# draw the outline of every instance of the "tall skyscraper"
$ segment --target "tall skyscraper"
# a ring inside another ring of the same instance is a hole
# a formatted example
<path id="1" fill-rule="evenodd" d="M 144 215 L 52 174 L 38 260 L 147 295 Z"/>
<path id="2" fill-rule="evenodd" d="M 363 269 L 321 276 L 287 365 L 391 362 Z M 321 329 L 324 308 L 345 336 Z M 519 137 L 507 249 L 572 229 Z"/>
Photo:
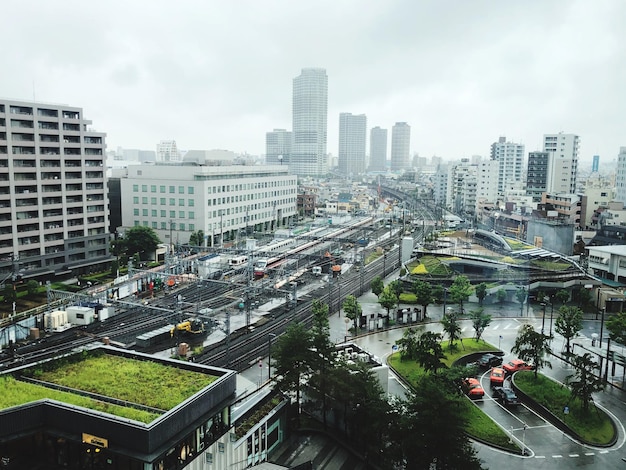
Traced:
<path id="1" fill-rule="evenodd" d="M 620 152 L 618 156 L 617 166 L 616 173 L 616 200 L 626 204 L 626 147 L 620 147 Z"/>
<path id="2" fill-rule="evenodd" d="M 408 169 L 410 165 L 410 137 L 411 127 L 405 122 L 397 122 L 392 129 L 391 156 L 391 171 L 398 171 Z"/>
<path id="3" fill-rule="evenodd" d="M 506 141 L 506 137 L 500 137 L 499 140 L 491 145 L 491 159 L 498 161 L 498 179 L 497 187 L 499 196 L 505 196 L 505 190 L 521 180 L 522 176 L 524 155 L 524 145 Z"/>
<path id="4" fill-rule="evenodd" d="M 289 165 L 290 171 L 294 174 L 301 176 L 316 176 L 325 174 L 329 171 L 326 153 L 327 135 L 328 78 L 325 69 L 317 68 L 304 68 L 298 77 L 293 79 L 292 124 L 293 139 L 292 150 Z"/>
<path id="5" fill-rule="evenodd" d="M 599 170 L 599 155 L 594 155 L 592 161 L 592 173 L 597 173 Z"/>
<path id="6" fill-rule="evenodd" d="M 272 131 L 266 133 L 266 164 L 289 164 L 290 154 L 291 156 L 292 138 L 292 133 L 283 129 L 275 129 Z"/>
<path id="7" fill-rule="evenodd" d="M 367 120 L 365 114 L 355 115 L 348 113 L 341 113 L 339 121 L 339 138 L 338 161 L 339 172 L 348 176 L 356 176 L 364 173 L 366 166 L 366 148 Z"/>
<path id="8" fill-rule="evenodd" d="M 550 153 L 550 158 L 548 172 L 547 192 L 554 194 L 575 194 L 576 192 L 579 145 L 579 136 L 572 134 L 557 133 L 559 134 L 548 134 L 544 135 L 544 151 Z"/>
<path id="9" fill-rule="evenodd" d="M 110 239 L 107 182 L 105 163 L 105 134 L 90 130 L 91 121 L 86 119 L 81 108 L 32 102 L 0 100 L 0 165 L 2 169 L 0 199 L 2 214 L 0 218 L 0 272 L 3 278 L 18 268 L 27 277 L 70 273 L 77 275 L 95 270 L 104 270 L 110 268 L 109 243 Z"/>
<path id="10" fill-rule="evenodd" d="M 369 170 L 378 172 L 387 170 L 387 139 L 388 131 L 377 126 L 371 129 L 370 134 L 370 153 Z"/>

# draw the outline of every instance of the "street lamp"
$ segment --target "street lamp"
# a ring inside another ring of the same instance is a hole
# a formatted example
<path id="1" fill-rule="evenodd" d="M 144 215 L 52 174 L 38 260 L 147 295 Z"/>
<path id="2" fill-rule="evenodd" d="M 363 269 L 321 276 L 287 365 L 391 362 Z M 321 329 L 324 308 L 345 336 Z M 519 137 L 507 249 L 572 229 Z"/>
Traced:
<path id="1" fill-rule="evenodd" d="M 553 300 L 550 304 L 551 308 L 550 317 L 550 322 L 549 333 L 550 337 L 552 337 L 552 333 L 553 317 Z"/>
<path id="2" fill-rule="evenodd" d="M 269 333 L 268 336 L 268 381 L 271 380 L 271 350 L 272 338 L 276 338 L 276 334 L 272 333 Z"/>

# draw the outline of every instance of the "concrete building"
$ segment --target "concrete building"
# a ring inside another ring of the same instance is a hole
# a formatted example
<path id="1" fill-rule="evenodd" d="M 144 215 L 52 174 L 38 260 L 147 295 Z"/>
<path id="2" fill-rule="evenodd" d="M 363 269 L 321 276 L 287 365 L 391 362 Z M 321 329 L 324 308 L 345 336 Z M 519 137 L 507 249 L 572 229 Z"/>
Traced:
<path id="1" fill-rule="evenodd" d="M 348 113 L 341 113 L 339 119 L 339 138 L 338 161 L 338 169 L 341 174 L 349 176 L 351 175 L 356 176 L 365 173 L 366 165 L 366 149 L 367 119 L 365 114 L 355 115 Z"/>
<path id="2" fill-rule="evenodd" d="M 143 165 L 129 167 L 127 176 L 121 179 L 122 209 L 123 227 L 148 226 L 155 230 L 162 241 L 174 245 L 187 243 L 192 232 L 202 230 L 207 238 L 207 246 L 213 246 L 236 240 L 241 232 L 274 230 L 285 225 L 296 215 L 297 177 L 289 174 L 288 166 L 201 166 L 179 165 Z"/>
<path id="3" fill-rule="evenodd" d="M 541 200 L 542 194 L 548 190 L 548 171 L 550 156 L 549 152 L 534 151 L 529 153 L 528 158 L 526 178 L 526 190 L 528 195 L 532 197 L 533 202 L 539 203 Z"/>
<path id="4" fill-rule="evenodd" d="M 567 193 L 574 194 L 577 190 L 577 173 L 579 150 L 579 136 L 572 134 L 557 133 L 559 134 L 548 134 L 544 135 L 544 152 L 549 152 L 550 154 L 547 177 L 547 187 L 546 191 L 552 193 Z"/>
<path id="5" fill-rule="evenodd" d="M 617 192 L 616 199 L 623 202 L 626 202 L 626 147 L 620 147 L 620 151 L 618 155 L 617 167 L 616 174 L 616 190 Z"/>
<path id="6" fill-rule="evenodd" d="M 387 141 L 388 131 L 377 126 L 371 129 L 370 134 L 370 152 L 369 171 L 376 172 L 383 172 L 387 170 Z"/>
<path id="7" fill-rule="evenodd" d="M 498 194 L 504 197 L 505 189 L 516 182 L 521 181 L 523 169 L 524 151 L 524 145 L 506 141 L 506 137 L 500 137 L 499 140 L 491 145 L 491 159 L 497 161 L 499 165 L 498 172 Z"/>
<path id="8" fill-rule="evenodd" d="M 397 122 L 392 129 L 391 156 L 391 171 L 398 171 L 409 169 L 410 163 L 410 139 L 411 127 L 405 122 Z"/>
<path id="9" fill-rule="evenodd" d="M 176 140 L 162 140 L 157 144 L 156 159 L 157 162 L 181 162 L 181 154 L 177 147 Z"/>
<path id="10" fill-rule="evenodd" d="M 546 210 L 551 211 L 556 211 L 559 218 L 564 219 L 573 224 L 577 228 L 581 228 L 581 219 L 583 223 L 586 218 L 586 214 L 583 213 L 583 208 L 586 207 L 586 196 L 575 194 L 552 194 L 544 193 L 542 197 L 542 204 L 546 205 Z"/>
<path id="11" fill-rule="evenodd" d="M 3 183 L 0 189 L 0 261 L 0 276 L 4 277 L 15 269 L 14 260 L 18 260 L 18 267 L 24 277 L 47 276 L 84 272 L 107 267 L 110 261 L 107 186 L 104 168 L 105 154 L 105 134 L 90 130 L 91 121 L 85 119 L 81 108 L 22 101 L 0 100 L 0 179 Z"/>
<path id="12" fill-rule="evenodd" d="M 299 176 L 316 176 L 325 175 L 329 170 L 326 152 L 327 140 L 328 79 L 325 69 L 317 68 L 304 68 L 298 77 L 293 79 L 292 126 L 293 138 L 292 151 L 289 163 L 289 167 L 292 173 Z"/>
<path id="13" fill-rule="evenodd" d="M 477 169 L 476 201 L 496 203 L 498 195 L 498 179 L 493 177 L 499 170 L 499 162 L 495 160 L 490 160 L 479 163 Z M 477 206 L 474 213 L 479 213 Z"/>
<path id="14" fill-rule="evenodd" d="M 266 133 L 266 163 L 272 165 L 289 164 L 292 147 L 292 132 L 282 129 L 275 129 L 272 131 Z"/>
<path id="15" fill-rule="evenodd" d="M 534 218 L 528 220 L 527 229 L 526 241 L 534 245 L 539 248 L 543 248 L 564 255 L 569 256 L 573 254 L 574 240 L 574 224 L 568 221 L 559 218 L 555 216 L 546 219 Z"/>

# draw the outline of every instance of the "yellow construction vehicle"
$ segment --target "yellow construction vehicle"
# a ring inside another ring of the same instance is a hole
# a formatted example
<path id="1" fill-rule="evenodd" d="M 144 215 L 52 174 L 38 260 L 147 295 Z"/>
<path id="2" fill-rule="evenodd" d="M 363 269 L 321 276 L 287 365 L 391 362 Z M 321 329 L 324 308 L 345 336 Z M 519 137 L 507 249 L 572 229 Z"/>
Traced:
<path id="1" fill-rule="evenodd" d="M 171 328 L 170 333 L 172 337 L 178 332 L 178 334 L 183 334 L 194 335 L 203 334 L 205 331 L 204 324 L 201 320 L 197 319 L 189 319 L 182 322 Z"/>

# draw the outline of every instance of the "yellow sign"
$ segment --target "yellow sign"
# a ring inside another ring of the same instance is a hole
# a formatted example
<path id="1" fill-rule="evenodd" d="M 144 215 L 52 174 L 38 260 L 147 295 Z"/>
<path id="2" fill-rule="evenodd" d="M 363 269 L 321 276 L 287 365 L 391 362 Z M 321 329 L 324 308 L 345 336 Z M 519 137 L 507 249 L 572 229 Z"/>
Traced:
<path id="1" fill-rule="evenodd" d="M 93 445 L 97 447 L 104 448 L 108 448 L 108 441 L 107 439 L 88 434 L 84 433 L 82 435 L 82 442 L 84 443 Z"/>

